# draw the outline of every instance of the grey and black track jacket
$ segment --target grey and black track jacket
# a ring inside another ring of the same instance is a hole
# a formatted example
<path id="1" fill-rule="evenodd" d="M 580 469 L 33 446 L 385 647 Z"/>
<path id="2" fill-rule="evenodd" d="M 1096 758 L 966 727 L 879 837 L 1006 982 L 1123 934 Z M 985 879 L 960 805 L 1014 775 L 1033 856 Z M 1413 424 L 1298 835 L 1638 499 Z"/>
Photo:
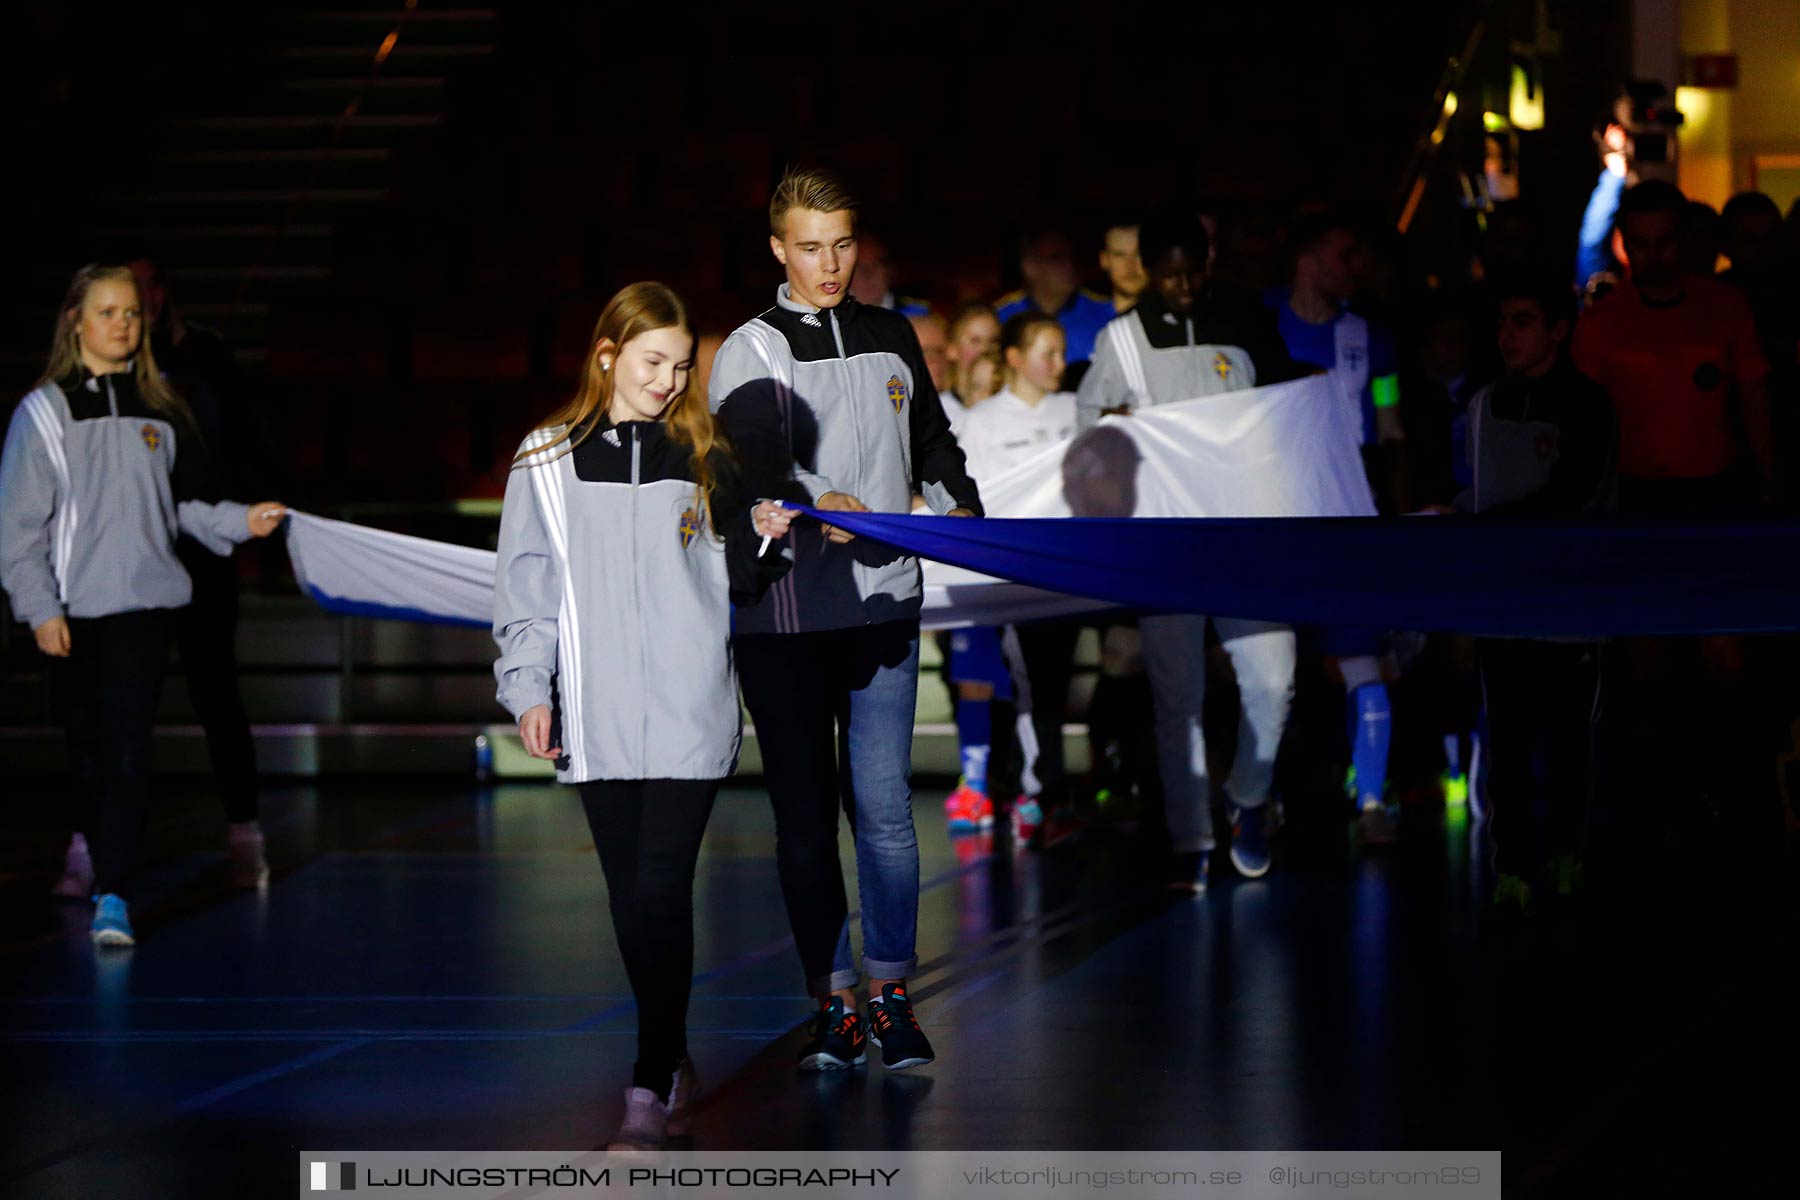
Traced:
<path id="1" fill-rule="evenodd" d="M 794 302 L 783 284 L 774 306 L 736 330 L 722 345 L 712 367 L 709 396 L 744 465 L 745 483 L 753 496 L 812 502 L 831 491 L 852 495 L 876 512 L 906 513 L 917 493 L 940 515 L 960 506 L 981 514 L 979 498 L 927 370 L 911 323 L 902 315 L 847 299 L 833 309 L 815 310 Z M 917 618 L 923 595 L 918 560 L 862 539 L 834 546 L 809 522 L 791 529 L 786 550 L 796 567 L 758 603 L 738 611 L 739 633 L 797 633 Z"/>
<path id="2" fill-rule="evenodd" d="M 215 554 L 225 555 L 249 537 L 246 505 L 228 501 L 213 503 L 194 498 L 201 459 L 198 444 L 178 452 L 178 428 L 142 400 L 131 372 L 96 377 L 84 371 L 61 382 L 42 385 L 24 398 L 13 413 L 0 459 L 0 578 L 18 619 L 34 629 L 54 617 L 95 618 L 131 611 L 185 606 L 191 600 L 191 582 L 173 551 L 178 534 L 187 533 Z"/>
<path id="3" fill-rule="evenodd" d="M 751 602 L 789 566 L 774 549 L 762 556 L 736 467 L 722 451 L 710 459 L 716 478 L 712 507 L 724 532 L 723 542 L 709 525 L 695 482 L 692 451 L 672 440 L 661 422 L 612 423 L 603 419 L 571 453 L 564 444 L 523 459 L 510 473 L 502 514 L 495 584 L 498 700 L 516 719 L 536 705 L 550 705 L 553 715 L 552 744 L 564 748 L 556 773 L 561 781 L 724 778 L 735 766 L 742 731 L 730 647 L 732 601 Z M 562 431 L 536 431 L 521 444 L 521 454 L 549 445 Z"/>
<path id="4" fill-rule="evenodd" d="M 1107 325 L 1096 340 L 1092 361 L 1077 390 L 1077 428 L 1085 430 L 1098 422 L 1103 409 L 1122 407 L 1137 408 L 1192 399 L 1286 381 L 1299 375 L 1282 341 L 1273 316 L 1252 298 L 1217 285 L 1208 285 L 1187 314 L 1174 313 L 1155 291 L 1146 291 L 1136 306 Z"/>

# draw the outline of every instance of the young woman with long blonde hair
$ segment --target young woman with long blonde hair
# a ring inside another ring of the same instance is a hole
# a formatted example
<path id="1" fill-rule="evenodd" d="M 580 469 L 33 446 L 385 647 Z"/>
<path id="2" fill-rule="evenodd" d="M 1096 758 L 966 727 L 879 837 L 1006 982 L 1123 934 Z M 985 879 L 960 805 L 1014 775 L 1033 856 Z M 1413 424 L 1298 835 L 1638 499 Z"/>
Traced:
<path id="1" fill-rule="evenodd" d="M 610 300 L 597 321 L 577 395 L 526 438 L 513 465 L 503 507 L 496 580 L 497 698 L 516 717 L 527 752 L 556 763 L 558 780 L 578 787 L 607 884 L 611 917 L 639 1012 L 638 1055 L 615 1148 L 653 1148 L 685 1130 L 696 1085 L 685 1032 L 693 953 L 692 886 L 700 843 L 720 784 L 735 768 L 741 729 L 731 649 L 731 601 L 752 601 L 788 567 L 780 553 L 761 551 L 786 533 L 793 510 L 743 496 L 737 471 L 700 388 L 690 386 L 697 342 L 680 297 L 660 283 L 630 284 Z"/>
<path id="2" fill-rule="evenodd" d="M 63 679 L 69 747 L 79 787 L 78 835 L 70 851 L 86 851 L 95 906 L 91 932 L 97 946 L 132 946 L 136 941 L 125 900 L 149 808 L 148 769 L 153 723 L 177 611 L 191 602 L 191 582 L 175 554 L 176 537 L 185 532 L 217 555 L 229 554 L 236 543 L 273 533 L 286 513 L 279 503 L 211 503 L 195 498 L 202 451 L 184 404 L 159 373 L 145 329 L 138 284 L 127 267 L 91 265 L 76 272 L 58 314 L 48 364 L 38 386 L 16 407 L 0 459 L 0 578 L 15 611 Z"/>

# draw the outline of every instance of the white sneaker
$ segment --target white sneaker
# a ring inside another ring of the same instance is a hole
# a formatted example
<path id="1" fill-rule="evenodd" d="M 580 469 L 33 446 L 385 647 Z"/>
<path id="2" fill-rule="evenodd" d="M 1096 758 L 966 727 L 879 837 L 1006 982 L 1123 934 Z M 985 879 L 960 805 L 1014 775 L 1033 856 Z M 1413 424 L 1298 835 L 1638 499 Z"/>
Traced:
<path id="1" fill-rule="evenodd" d="M 51 890 L 51 895 L 62 898 L 77 899 L 88 899 L 92 896 L 94 876 L 92 860 L 84 834 L 74 833 L 65 852 L 65 863 L 62 876 Z"/>
<path id="2" fill-rule="evenodd" d="M 253 890 L 266 887 L 270 874 L 265 852 L 265 840 L 258 821 L 230 823 L 227 846 L 233 885 L 241 889 Z"/>
<path id="3" fill-rule="evenodd" d="M 646 1088 L 632 1087 L 627 1089 L 625 1115 L 621 1126 L 608 1145 L 608 1151 L 652 1151 L 661 1149 L 667 1140 L 670 1106 L 659 1099 L 655 1092 Z"/>

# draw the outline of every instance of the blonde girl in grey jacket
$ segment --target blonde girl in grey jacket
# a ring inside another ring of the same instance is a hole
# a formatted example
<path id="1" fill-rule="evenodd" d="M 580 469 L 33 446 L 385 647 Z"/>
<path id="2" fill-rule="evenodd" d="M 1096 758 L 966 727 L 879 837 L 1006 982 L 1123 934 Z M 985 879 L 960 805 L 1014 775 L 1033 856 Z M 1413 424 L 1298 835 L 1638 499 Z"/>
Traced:
<path id="1" fill-rule="evenodd" d="M 93 265 L 76 272 L 59 312 L 49 361 L 40 383 L 14 410 L 0 459 L 0 585 L 64 684 L 68 741 L 78 784 L 77 840 L 70 849 L 89 851 L 95 910 L 90 933 L 99 946 L 132 946 L 136 941 L 125 898 L 149 810 L 148 766 L 154 718 L 177 610 L 190 603 L 191 583 L 173 548 L 183 532 L 216 554 L 228 555 L 236 543 L 273 533 L 286 512 L 280 503 L 210 503 L 193 497 L 201 447 L 185 405 L 159 374 L 145 329 L 137 283 L 127 267 Z"/>
<path id="2" fill-rule="evenodd" d="M 617 293 L 599 317 L 577 397 L 525 439 L 511 472 L 503 508 L 496 579 L 497 698 L 514 715 L 529 753 L 556 762 L 558 780 L 578 786 L 608 886 L 610 911 L 639 1012 L 639 1051 L 615 1148 L 650 1148 L 685 1130 L 696 1084 L 686 1049 L 685 1021 L 692 970 L 692 884 L 700 844 L 720 783 L 735 768 L 741 727 L 730 647 L 731 601 L 751 602 L 789 566 L 779 553 L 760 551 L 786 533 L 793 511 L 742 495 L 737 471 L 700 390 L 690 387 L 696 338 L 681 299 L 661 284 L 637 282 Z"/>

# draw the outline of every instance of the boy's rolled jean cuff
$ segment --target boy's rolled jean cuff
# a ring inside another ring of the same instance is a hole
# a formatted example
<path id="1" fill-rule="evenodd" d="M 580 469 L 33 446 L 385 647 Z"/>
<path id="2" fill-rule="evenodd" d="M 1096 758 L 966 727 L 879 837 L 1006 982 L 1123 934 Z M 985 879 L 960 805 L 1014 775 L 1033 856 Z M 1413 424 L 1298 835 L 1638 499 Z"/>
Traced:
<path id="1" fill-rule="evenodd" d="M 820 996 L 841 989 L 853 988 L 861 981 L 862 975 L 853 967 L 834 970 L 829 976 L 808 978 L 806 988 L 809 995 Z"/>
<path id="2" fill-rule="evenodd" d="M 1205 853 L 1212 853 L 1217 847 L 1216 836 L 1207 836 L 1199 839 L 1183 839 L 1172 844 L 1171 851 L 1176 854 Z"/>
<path id="3" fill-rule="evenodd" d="M 862 965 L 867 978 L 891 980 L 911 978 L 918 968 L 918 957 L 914 955 L 903 961 L 883 961 L 865 957 Z"/>

